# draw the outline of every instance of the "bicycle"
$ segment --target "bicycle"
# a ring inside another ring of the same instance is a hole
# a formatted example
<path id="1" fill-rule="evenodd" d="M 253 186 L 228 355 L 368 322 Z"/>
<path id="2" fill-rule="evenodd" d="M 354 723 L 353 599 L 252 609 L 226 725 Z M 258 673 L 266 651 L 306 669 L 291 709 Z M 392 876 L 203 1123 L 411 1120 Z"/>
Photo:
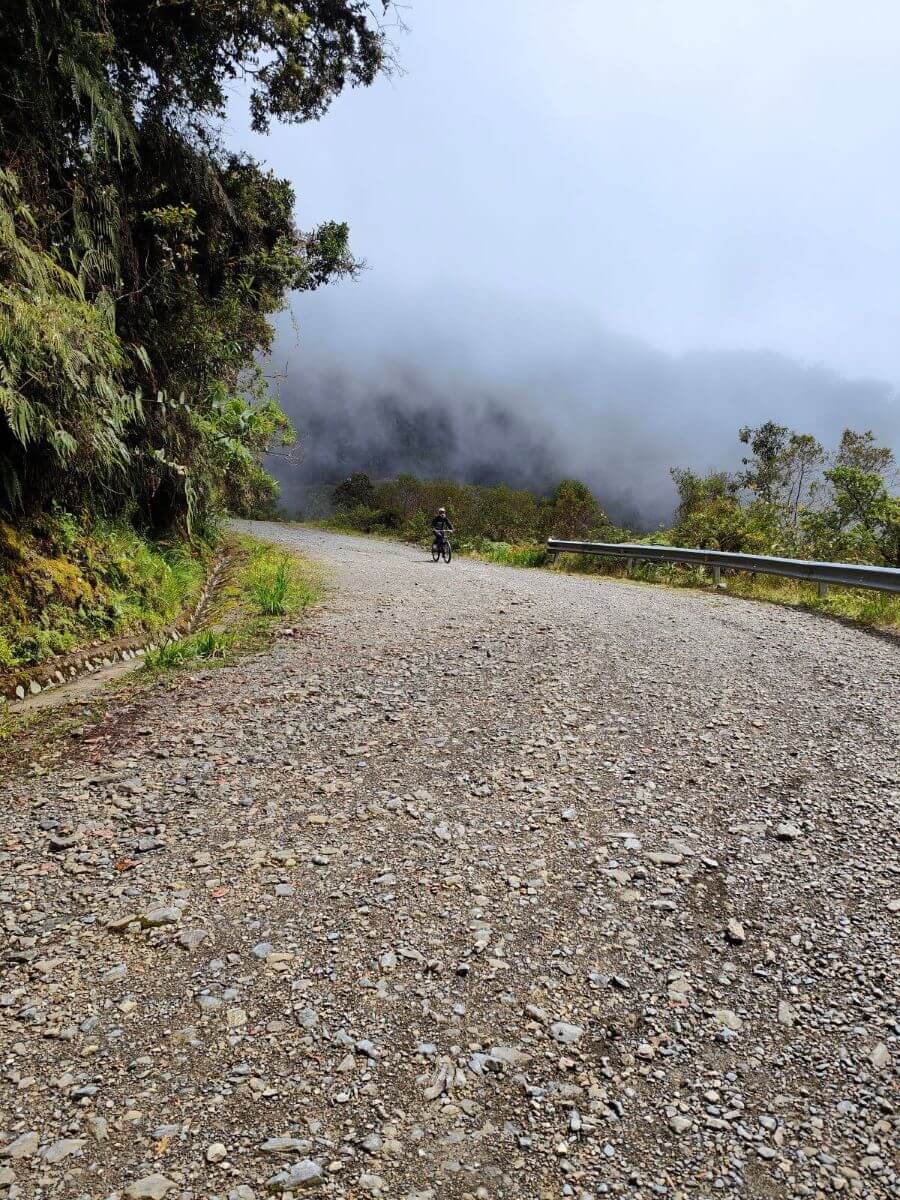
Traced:
<path id="1" fill-rule="evenodd" d="M 432 561 L 436 563 L 442 558 L 445 563 L 450 563 L 452 555 L 452 549 L 450 541 L 443 532 L 435 530 L 434 537 L 431 548 Z"/>

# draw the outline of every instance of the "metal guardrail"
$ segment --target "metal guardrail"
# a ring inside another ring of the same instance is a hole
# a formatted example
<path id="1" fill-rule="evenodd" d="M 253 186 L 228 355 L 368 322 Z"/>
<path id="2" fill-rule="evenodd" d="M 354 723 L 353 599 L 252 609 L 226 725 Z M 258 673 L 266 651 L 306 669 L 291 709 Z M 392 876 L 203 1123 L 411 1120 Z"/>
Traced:
<path id="1" fill-rule="evenodd" d="M 900 594 L 900 569 L 894 568 L 813 561 L 637 543 L 595 543 L 549 538 L 546 546 L 550 553 L 577 553 L 628 560 L 629 567 L 635 561 L 682 563 L 711 568 L 716 586 L 720 584 L 722 570 L 738 570 L 752 573 L 778 575 L 816 583 L 821 594 L 825 594 L 829 585 L 871 589 Z"/>

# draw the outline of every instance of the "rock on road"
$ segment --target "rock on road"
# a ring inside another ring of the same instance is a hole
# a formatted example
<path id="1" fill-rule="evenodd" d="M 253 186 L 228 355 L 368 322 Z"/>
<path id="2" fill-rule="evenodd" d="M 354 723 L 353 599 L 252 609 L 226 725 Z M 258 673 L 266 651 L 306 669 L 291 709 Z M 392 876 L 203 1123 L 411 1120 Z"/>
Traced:
<path id="1" fill-rule="evenodd" d="M 0 781 L 0 900 L 4 924 L 0 999 L 0 1195 L 246 1199 L 267 1194 L 455 1200 L 462 1197 L 810 1197 L 899 1195 L 898 809 L 898 643 L 808 614 L 716 596 L 460 561 L 434 566 L 419 549 L 272 525 L 254 530 L 303 549 L 329 566 L 335 591 L 297 635 L 233 666 L 176 677 L 134 696 L 41 776 L 27 770 Z"/>

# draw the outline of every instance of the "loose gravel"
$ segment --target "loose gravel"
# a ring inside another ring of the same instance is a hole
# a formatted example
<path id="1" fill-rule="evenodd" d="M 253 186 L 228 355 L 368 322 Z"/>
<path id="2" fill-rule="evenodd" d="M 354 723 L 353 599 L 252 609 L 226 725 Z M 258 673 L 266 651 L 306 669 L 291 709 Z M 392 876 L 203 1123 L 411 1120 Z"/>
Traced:
<path id="1" fill-rule="evenodd" d="M 0 780 L 0 898 L 4 935 L 0 998 L 0 1194 L 20 1196 L 409 1198 L 802 1197 L 900 1196 L 900 1113 L 898 645 L 809 614 L 720 597 L 461 561 L 435 565 L 418 549 L 281 527 L 254 527 L 329 563 L 337 588 L 323 611 L 264 653 L 227 668 L 177 678 L 118 706 L 54 766 Z"/>

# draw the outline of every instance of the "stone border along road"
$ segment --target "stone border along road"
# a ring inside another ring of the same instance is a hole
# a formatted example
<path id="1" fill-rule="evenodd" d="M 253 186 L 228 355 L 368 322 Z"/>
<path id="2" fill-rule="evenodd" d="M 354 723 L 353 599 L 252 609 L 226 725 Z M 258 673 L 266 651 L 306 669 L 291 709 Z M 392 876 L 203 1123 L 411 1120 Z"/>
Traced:
<path id="1" fill-rule="evenodd" d="M 74 682 L 125 664 L 137 665 L 147 652 L 191 634 L 201 627 L 231 559 L 227 548 L 217 555 L 197 597 L 166 627 L 151 633 L 145 631 L 136 635 L 119 637 L 106 642 L 96 642 L 71 652 L 34 663 L 0 671 L 0 702 L 5 698 L 13 711 L 18 711 L 48 691 L 55 690 L 57 694 L 51 701 L 66 702 L 60 693 Z"/>
<path id="2" fill-rule="evenodd" d="M 252 526 L 329 564 L 338 590 L 298 636 L 226 669 L 180 677 L 120 706 L 101 737 L 74 749 L 62 767 L 0 782 L 0 887 L 6 938 L 0 999 L 0 1189 L 12 1196 L 251 1197 L 273 1192 L 359 1198 L 560 1197 L 897 1197 L 900 1193 L 898 974 L 898 646 L 817 616 L 728 598 L 468 562 L 433 565 L 421 549 L 284 527 Z"/>

